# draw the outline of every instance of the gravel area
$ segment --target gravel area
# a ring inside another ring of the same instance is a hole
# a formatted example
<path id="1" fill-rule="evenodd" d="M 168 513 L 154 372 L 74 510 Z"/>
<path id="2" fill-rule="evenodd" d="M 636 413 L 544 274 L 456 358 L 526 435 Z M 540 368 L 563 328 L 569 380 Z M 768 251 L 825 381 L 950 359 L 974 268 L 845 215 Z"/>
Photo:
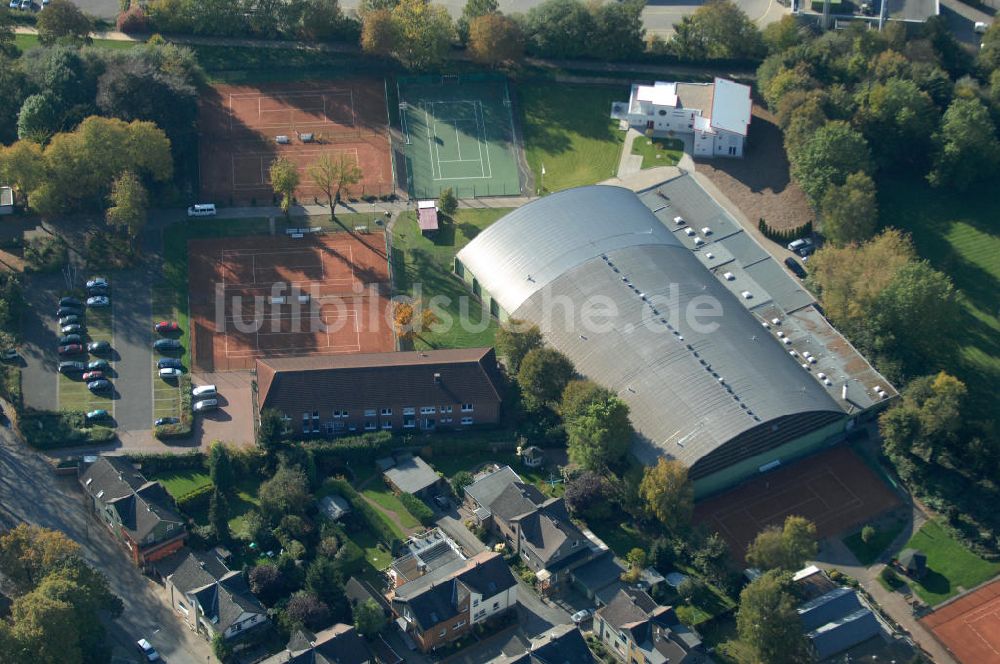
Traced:
<path id="1" fill-rule="evenodd" d="M 696 159 L 697 171 L 708 178 L 753 222 L 763 217 L 772 228 L 780 229 L 797 227 L 815 218 L 803 191 L 790 179 L 789 166 L 783 145 L 782 133 L 771 113 L 755 105 L 744 159 Z"/>

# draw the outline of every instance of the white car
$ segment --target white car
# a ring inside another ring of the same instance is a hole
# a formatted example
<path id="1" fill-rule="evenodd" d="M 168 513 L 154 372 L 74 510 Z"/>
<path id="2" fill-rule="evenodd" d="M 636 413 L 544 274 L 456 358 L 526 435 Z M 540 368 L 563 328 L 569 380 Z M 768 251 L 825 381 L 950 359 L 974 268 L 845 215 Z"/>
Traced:
<path id="1" fill-rule="evenodd" d="M 18 9 L 19 7 L 19 0 L 10 0 L 9 7 L 11 9 Z"/>
<path id="2" fill-rule="evenodd" d="M 32 6 L 32 4 L 31 0 L 21 0 L 20 5 L 20 9 L 25 10 L 30 10 Z"/>
<path id="3" fill-rule="evenodd" d="M 152 662 L 160 660 L 160 655 L 150 643 L 145 639 L 141 639 L 137 641 L 137 647 L 143 654 L 147 662 Z"/>
<path id="4" fill-rule="evenodd" d="M 201 398 L 215 396 L 217 393 L 217 389 L 215 385 L 201 385 L 203 386 L 198 386 L 192 389 L 192 396 L 197 400 Z"/>
<path id="5" fill-rule="evenodd" d="M 86 301 L 86 305 L 92 307 L 102 307 L 109 306 L 110 302 L 109 297 L 101 295 L 103 296 L 96 296 L 88 297 Z"/>
<path id="6" fill-rule="evenodd" d="M 159 370 L 159 376 L 162 378 L 178 378 L 183 375 L 183 370 L 175 368 L 163 368 Z"/>
<path id="7" fill-rule="evenodd" d="M 197 402 L 194 404 L 193 409 L 196 412 L 203 412 L 217 409 L 218 405 L 218 399 L 206 399 Z"/>
<path id="8" fill-rule="evenodd" d="M 593 611 L 590 609 L 582 609 L 571 616 L 572 621 L 576 624 L 580 624 L 584 622 L 588 619 L 593 615 Z"/>

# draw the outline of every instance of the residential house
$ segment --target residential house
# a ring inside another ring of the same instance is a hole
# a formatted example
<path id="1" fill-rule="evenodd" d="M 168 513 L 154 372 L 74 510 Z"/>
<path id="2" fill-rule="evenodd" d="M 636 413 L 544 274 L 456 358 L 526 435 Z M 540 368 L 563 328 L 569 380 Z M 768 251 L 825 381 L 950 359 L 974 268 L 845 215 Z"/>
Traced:
<path id="1" fill-rule="evenodd" d="M 627 567 L 617 560 L 613 552 L 607 550 L 597 554 L 589 561 L 573 570 L 572 575 L 574 584 L 590 599 L 596 600 L 601 603 L 605 603 L 615 596 L 618 590 L 625 587 L 621 580 L 621 576 L 627 571 Z"/>
<path id="2" fill-rule="evenodd" d="M 525 652 L 513 654 L 503 654 L 491 660 L 487 664 L 593 664 L 597 661 L 587 644 L 581 632 L 573 625 L 556 625 L 531 640 Z"/>
<path id="3" fill-rule="evenodd" d="M 627 664 L 641 663 L 648 664 L 689 664 L 711 661 L 695 632 L 680 622 L 672 608 L 658 605 L 645 591 L 627 588 L 619 591 L 610 602 L 596 611 L 594 622 L 594 633 L 614 656 Z"/>
<path id="4" fill-rule="evenodd" d="M 392 587 L 398 587 L 417 579 L 455 561 L 466 559 L 459 546 L 440 529 L 436 528 L 408 538 L 399 553 L 398 557 L 394 559 L 387 573 Z"/>
<path id="5" fill-rule="evenodd" d="M 480 524 L 486 524 L 491 517 L 490 506 L 509 485 L 517 483 L 524 484 L 519 475 L 507 464 L 502 467 L 492 467 L 487 471 L 478 474 L 473 478 L 473 482 L 464 487 L 464 505 L 475 514 Z"/>
<path id="6" fill-rule="evenodd" d="M 387 595 L 400 628 L 412 637 L 422 651 L 427 652 L 468 633 L 474 625 L 500 615 L 517 605 L 517 583 L 502 556 L 493 552 L 483 552 L 466 560 L 455 560 L 389 591 Z"/>
<path id="7" fill-rule="evenodd" d="M 726 79 L 715 78 L 713 83 L 656 82 L 652 85 L 632 84 L 629 102 L 614 102 L 612 109 L 612 117 L 626 122 L 632 128 L 654 135 L 692 134 L 694 156 L 709 156 L 742 157 L 748 128 L 753 113 L 750 87 Z"/>
<path id="8" fill-rule="evenodd" d="M 157 567 L 164 579 L 166 590 L 173 608 L 193 631 L 202 634 L 210 640 L 220 633 L 225 639 L 232 639 L 251 629 L 258 628 L 268 623 L 267 610 L 252 593 L 241 571 L 230 570 L 220 558 L 210 553 L 199 552 L 185 548 L 172 556 L 159 562 Z"/>
<path id="9" fill-rule="evenodd" d="M 430 499 L 441 492 L 447 492 L 447 481 L 420 457 L 407 454 L 395 456 L 395 463 L 383 472 L 383 476 L 387 484 L 395 491 L 402 493 L 409 493 L 423 499 Z"/>
<path id="10" fill-rule="evenodd" d="M 367 643 L 357 632 L 353 626 L 339 623 L 316 633 L 301 630 L 293 634 L 288 643 L 285 650 L 264 660 L 259 664 L 370 664 L 375 661 Z"/>
<path id="11" fill-rule="evenodd" d="M 265 409 L 277 409 L 292 432 L 303 436 L 330 435 L 369 431 L 463 430 L 479 426 L 496 425 L 499 421 L 502 396 L 501 378 L 494 350 L 490 348 L 422 351 L 273 358 L 259 358 L 256 362 L 256 380 L 253 386 L 256 417 Z"/>
<path id="12" fill-rule="evenodd" d="M 134 564 L 144 568 L 156 561 L 174 553 L 184 546 L 186 535 L 185 521 L 176 511 L 173 499 L 158 482 L 147 480 L 125 457 L 101 456 L 94 461 L 82 464 L 79 471 L 79 480 L 88 499 L 89 505 L 127 550 Z"/>
<path id="13" fill-rule="evenodd" d="M 369 600 L 373 601 L 382 610 L 384 615 L 388 618 L 391 614 L 391 608 L 385 598 L 373 586 L 363 579 L 352 577 L 344 584 L 344 593 L 348 600 L 353 610 L 363 603 Z"/>

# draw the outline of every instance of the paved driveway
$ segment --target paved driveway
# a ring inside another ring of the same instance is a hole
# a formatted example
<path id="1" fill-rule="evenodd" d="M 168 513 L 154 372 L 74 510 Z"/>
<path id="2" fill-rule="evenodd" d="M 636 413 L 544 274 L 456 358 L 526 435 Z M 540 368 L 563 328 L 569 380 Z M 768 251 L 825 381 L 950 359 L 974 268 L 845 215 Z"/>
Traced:
<path id="1" fill-rule="evenodd" d="M 22 319 L 22 330 L 23 342 L 20 348 L 24 362 L 22 366 L 22 390 L 26 407 L 49 410 L 57 408 L 57 369 L 59 360 L 55 350 L 58 338 L 54 316 L 60 292 L 66 287 L 62 276 L 57 274 L 42 275 L 27 275 L 24 296 L 26 305 Z"/>
<path id="2" fill-rule="evenodd" d="M 10 527 L 22 521 L 60 530 L 80 544 L 87 561 L 108 576 L 110 587 L 124 602 L 123 616 L 113 623 L 109 635 L 114 644 L 131 652 L 136 639 L 147 638 L 170 664 L 203 664 L 214 661 L 209 644 L 186 628 L 172 612 L 159 586 L 142 575 L 128 560 L 100 523 L 88 515 L 74 477 L 54 477 L 50 466 L 37 454 L 28 450 L 23 443 L 18 442 L 10 429 L 2 428 L 0 432 L 0 527 Z"/>
<path id="3" fill-rule="evenodd" d="M 218 390 L 219 410 L 195 415 L 195 425 L 194 440 L 200 440 L 203 445 L 207 445 L 216 440 L 222 440 L 238 446 L 254 444 L 253 421 L 253 413 L 251 395 L 251 384 L 253 377 L 250 372 L 235 372 L 197 373 L 192 375 L 193 385 L 215 384 Z"/>
<path id="4" fill-rule="evenodd" d="M 152 344 L 153 340 L 150 284 L 154 267 L 145 262 L 142 266 L 115 274 L 112 294 L 114 347 L 117 357 L 116 369 L 117 373 L 116 386 L 120 399 L 116 406 L 116 418 L 120 431 L 130 432 L 151 430 L 153 420 L 152 397 Z"/>

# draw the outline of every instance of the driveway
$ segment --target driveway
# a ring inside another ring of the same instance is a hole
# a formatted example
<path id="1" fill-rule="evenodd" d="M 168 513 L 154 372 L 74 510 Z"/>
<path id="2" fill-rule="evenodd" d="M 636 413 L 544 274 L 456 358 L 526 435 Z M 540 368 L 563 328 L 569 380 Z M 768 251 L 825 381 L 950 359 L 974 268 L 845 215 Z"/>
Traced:
<path id="1" fill-rule="evenodd" d="M 461 546 L 466 556 L 470 557 L 487 550 L 487 546 L 464 525 L 464 521 L 472 517 L 463 509 L 452 506 L 448 511 L 443 512 L 434 507 L 439 515 L 437 524 L 445 533 Z"/>
<path id="2" fill-rule="evenodd" d="M 7 528 L 23 522 L 60 530 L 81 545 L 83 554 L 88 561 L 107 576 L 111 588 L 124 602 L 124 611 L 121 617 L 112 623 L 108 636 L 114 645 L 132 652 L 137 639 L 146 637 L 170 664 L 203 664 L 214 661 L 209 643 L 186 628 L 173 613 L 160 587 L 145 577 L 131 564 L 103 526 L 87 512 L 83 502 L 83 495 L 73 477 L 55 477 L 48 463 L 21 443 L 10 429 L 2 428 L 0 432 L 0 524 Z"/>
<path id="3" fill-rule="evenodd" d="M 239 446 L 255 444 L 251 392 L 251 384 L 254 377 L 248 372 L 217 372 L 213 373 L 192 373 L 193 385 L 215 384 L 218 390 L 219 410 L 195 416 L 195 429 L 193 439 L 207 446 L 211 441 L 220 440 Z"/>
<path id="4" fill-rule="evenodd" d="M 19 349 L 24 360 L 22 367 L 22 389 L 25 405 L 30 408 L 52 410 L 57 409 L 57 369 L 59 360 L 55 350 L 58 338 L 54 316 L 61 291 L 65 288 L 65 282 L 60 274 L 28 275 L 25 281 L 27 287 L 23 290 L 26 305 L 22 318 L 22 332 L 23 342 Z"/>

